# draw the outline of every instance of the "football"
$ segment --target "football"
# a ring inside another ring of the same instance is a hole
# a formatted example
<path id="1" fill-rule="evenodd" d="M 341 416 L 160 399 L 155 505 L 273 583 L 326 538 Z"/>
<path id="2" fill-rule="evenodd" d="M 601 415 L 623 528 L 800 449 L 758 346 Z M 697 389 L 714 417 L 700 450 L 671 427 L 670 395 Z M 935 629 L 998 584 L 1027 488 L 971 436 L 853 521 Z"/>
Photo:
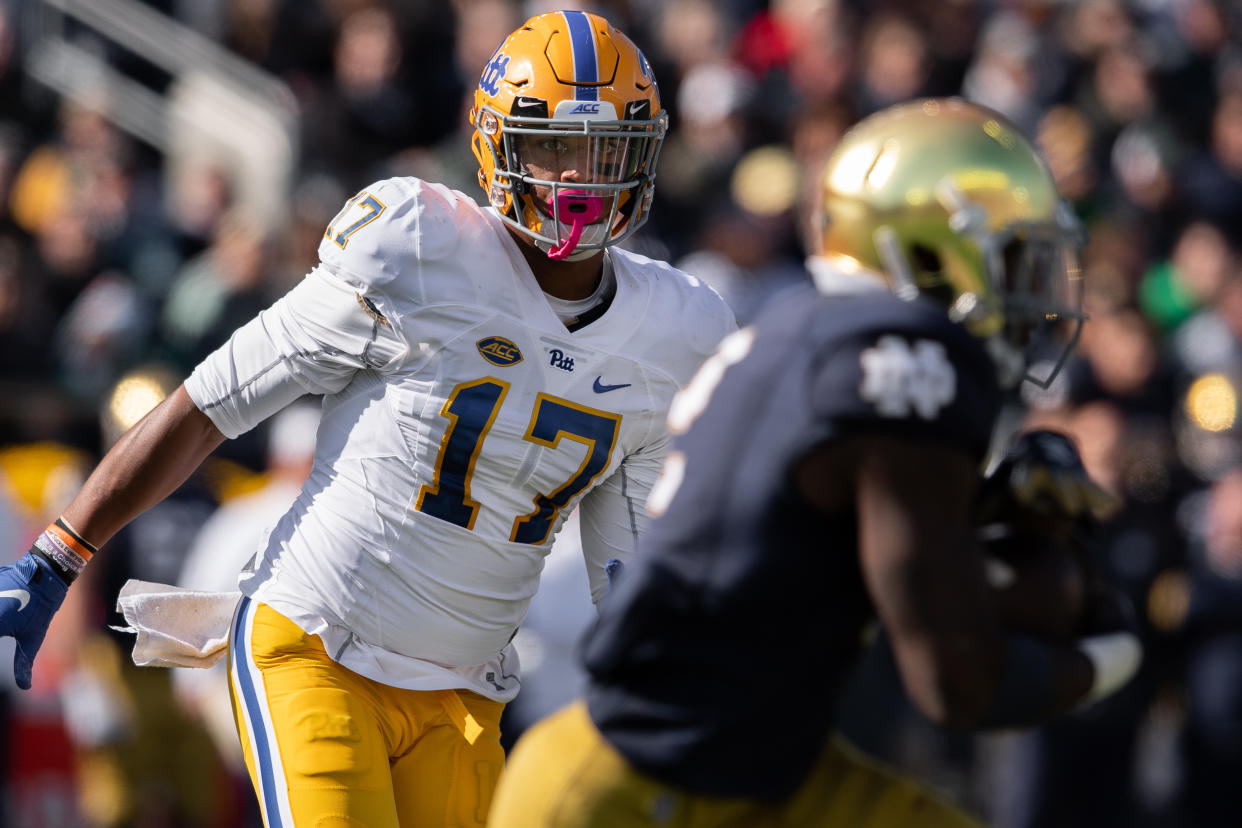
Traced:
<path id="1" fill-rule="evenodd" d="M 1002 621 L 1008 628 L 1046 639 L 1065 641 L 1072 639 L 1082 620 L 1087 600 L 1086 575 L 1072 544 L 1036 530 L 994 525 L 980 529 L 980 539 L 988 581 L 994 591 Z"/>

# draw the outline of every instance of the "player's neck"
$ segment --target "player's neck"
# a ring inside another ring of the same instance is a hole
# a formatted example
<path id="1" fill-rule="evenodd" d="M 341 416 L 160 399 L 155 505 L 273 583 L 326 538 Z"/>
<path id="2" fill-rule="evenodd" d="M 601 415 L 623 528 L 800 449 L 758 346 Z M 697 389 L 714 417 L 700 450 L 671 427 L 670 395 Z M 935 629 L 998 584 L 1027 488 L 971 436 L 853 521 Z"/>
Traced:
<path id="1" fill-rule="evenodd" d="M 544 292 L 560 299 L 573 300 L 584 299 L 592 295 L 598 286 L 602 273 L 603 257 L 602 253 L 579 261 L 553 260 L 532 244 L 519 240 L 519 247 L 537 281 Z"/>

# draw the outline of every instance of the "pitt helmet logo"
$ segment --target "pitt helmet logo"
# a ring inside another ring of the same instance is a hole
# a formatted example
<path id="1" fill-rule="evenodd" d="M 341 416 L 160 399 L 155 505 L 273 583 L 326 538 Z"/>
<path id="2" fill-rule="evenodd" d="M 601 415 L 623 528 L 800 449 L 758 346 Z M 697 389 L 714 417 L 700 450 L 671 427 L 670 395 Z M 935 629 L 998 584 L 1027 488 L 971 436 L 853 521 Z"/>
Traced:
<path id="1" fill-rule="evenodd" d="M 479 83 L 480 88 L 489 95 L 496 96 L 499 91 L 499 82 L 503 77 L 511 60 L 510 56 L 498 51 L 487 64 Z"/>
<path id="2" fill-rule="evenodd" d="M 480 354 L 489 362 L 495 365 L 505 367 L 515 365 L 524 358 L 517 345 L 504 337 L 493 336 L 477 341 L 476 346 Z"/>

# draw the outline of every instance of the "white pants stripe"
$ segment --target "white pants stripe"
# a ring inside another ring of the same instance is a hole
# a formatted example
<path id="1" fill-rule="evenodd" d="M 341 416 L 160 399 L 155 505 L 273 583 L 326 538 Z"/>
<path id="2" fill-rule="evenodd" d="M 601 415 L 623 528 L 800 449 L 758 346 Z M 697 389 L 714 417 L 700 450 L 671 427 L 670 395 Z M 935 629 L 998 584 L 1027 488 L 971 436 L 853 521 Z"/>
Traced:
<path id="1" fill-rule="evenodd" d="M 256 605 L 249 597 L 243 597 L 238 605 L 230 638 L 232 661 L 230 679 L 237 699 L 242 722 L 250 747 L 250 753 L 259 782 L 256 787 L 265 824 L 268 828 L 292 828 L 293 822 L 287 786 L 270 713 L 267 707 L 267 698 L 263 677 L 253 660 L 251 637 Z"/>

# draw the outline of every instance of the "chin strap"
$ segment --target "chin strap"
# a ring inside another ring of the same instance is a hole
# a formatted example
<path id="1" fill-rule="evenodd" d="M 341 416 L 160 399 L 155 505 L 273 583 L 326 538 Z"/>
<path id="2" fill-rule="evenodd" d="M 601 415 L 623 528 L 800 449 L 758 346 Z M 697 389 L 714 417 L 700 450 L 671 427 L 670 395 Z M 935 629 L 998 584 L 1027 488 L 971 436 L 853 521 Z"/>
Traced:
<path id="1" fill-rule="evenodd" d="M 583 190 L 561 190 L 548 204 L 548 210 L 560 224 L 567 223 L 571 225 L 568 237 L 560 244 L 549 250 L 548 257 L 557 260 L 562 260 L 568 257 L 575 249 L 586 226 L 598 221 L 603 211 L 603 200 L 599 196 Z"/>

